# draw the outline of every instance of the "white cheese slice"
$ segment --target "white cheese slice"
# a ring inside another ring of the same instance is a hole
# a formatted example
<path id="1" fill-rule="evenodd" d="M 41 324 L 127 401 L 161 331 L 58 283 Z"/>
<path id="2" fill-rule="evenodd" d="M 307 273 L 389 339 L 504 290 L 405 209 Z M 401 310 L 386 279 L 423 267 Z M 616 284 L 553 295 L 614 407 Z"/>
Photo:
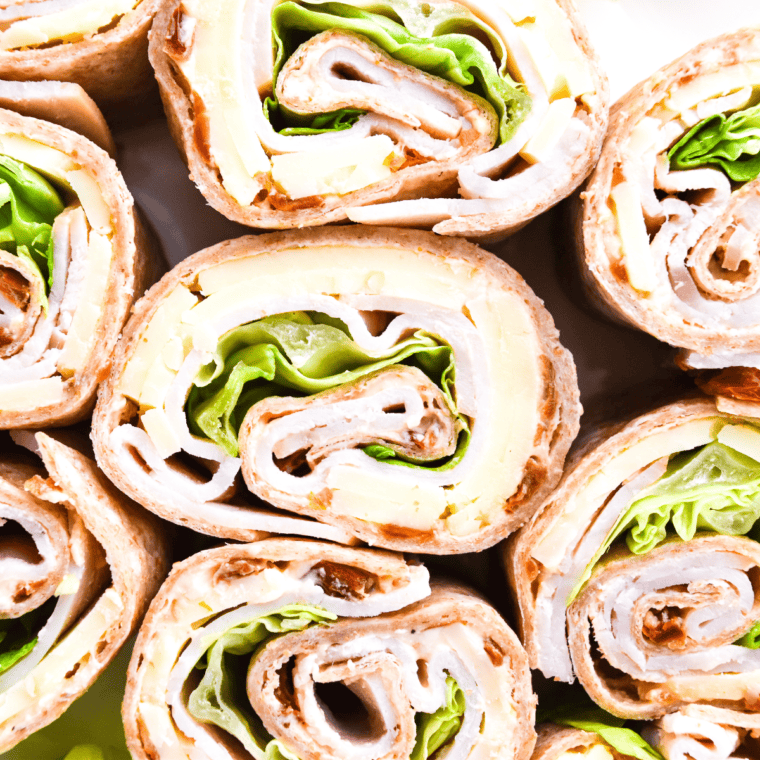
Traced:
<path id="1" fill-rule="evenodd" d="M 671 678 L 663 684 L 662 689 L 672 695 L 687 702 L 695 702 L 707 699 L 710 703 L 725 701 L 741 701 L 748 697 L 757 697 L 760 686 L 756 672 L 741 673 L 716 674 L 701 676 L 683 676 Z"/>
<path id="2" fill-rule="evenodd" d="M 209 128 L 209 150 L 220 171 L 224 187 L 238 203 L 245 206 L 252 202 L 260 187 L 254 178 L 257 174 L 270 171 L 270 161 L 244 114 L 243 105 L 246 101 L 241 68 L 245 60 L 242 50 L 243 19 L 246 3 L 242 0 L 221 3 L 216 0 L 186 0 L 183 4 L 186 14 L 195 20 L 192 57 L 180 65 L 193 90 L 198 93 L 205 107 Z"/>
<path id="3" fill-rule="evenodd" d="M 296 273 L 307 273 L 302 292 L 319 293 L 390 294 L 424 301 L 432 305 L 459 310 L 470 296 L 451 280 L 454 272 L 471 277 L 470 282 L 476 284 L 475 269 L 466 262 L 437 259 L 434 263 L 407 250 L 390 247 L 374 247 L 363 249 L 346 246 L 317 246 L 304 249 L 297 248 L 232 259 L 200 272 L 197 280 L 204 296 L 220 296 L 205 301 L 189 313 L 185 320 L 189 324 L 198 324 L 211 317 L 202 313 L 205 309 L 222 307 L 239 293 L 242 298 L 247 291 L 252 299 L 260 294 L 273 296 L 291 294 Z M 375 268 L 378 261 L 384 262 L 383 278 Z"/>
<path id="4" fill-rule="evenodd" d="M 155 358 L 144 378 L 139 400 L 140 408 L 162 408 L 169 388 L 178 372 L 167 366 L 162 351 Z"/>
<path id="5" fill-rule="evenodd" d="M 567 93 L 573 99 L 592 93 L 596 91 L 596 86 L 587 62 L 579 57 L 578 59 L 570 60 L 564 60 L 562 63 L 562 76 L 564 77 Z"/>
<path id="6" fill-rule="evenodd" d="M 67 573 L 63 578 L 55 590 L 54 595 L 55 596 L 71 595 L 76 593 L 79 589 L 80 583 L 78 576 L 72 573 Z"/>
<path id="7" fill-rule="evenodd" d="M 630 182 L 621 182 L 612 189 L 610 196 L 613 203 L 623 255 L 623 261 L 631 286 L 639 292 L 650 293 L 655 290 L 657 283 L 656 275 L 650 252 L 650 244 L 642 209 L 640 197 L 637 188 Z"/>
<path id="8" fill-rule="evenodd" d="M 29 165 L 49 178 L 55 179 L 70 187 L 68 173 L 80 168 L 69 156 L 60 151 L 21 135 L 9 133 L 0 135 L 0 153 L 11 155 L 17 160 Z"/>
<path id="9" fill-rule="evenodd" d="M 66 176 L 69 185 L 77 195 L 81 203 L 89 224 L 94 230 L 102 235 L 109 235 L 112 231 L 112 227 L 110 210 L 104 199 L 96 179 L 85 168 L 68 172 Z"/>
<path id="10" fill-rule="evenodd" d="M 760 462 L 760 431 L 745 425 L 726 425 L 719 432 L 717 438 L 719 442 L 759 462 Z"/>
<path id="11" fill-rule="evenodd" d="M 73 375 L 75 371 L 82 368 L 91 350 L 96 334 L 98 324 L 103 312 L 104 300 L 106 295 L 113 251 L 111 243 L 107 237 L 96 232 L 91 232 L 89 236 L 87 261 L 85 279 L 80 300 L 76 308 L 57 366 L 60 373 L 65 377 Z"/>
<path id="12" fill-rule="evenodd" d="M 327 476 L 327 484 L 332 490 L 331 511 L 371 522 L 427 531 L 441 516 L 447 506 L 443 490 L 434 486 L 416 485 L 410 487 L 407 483 L 395 482 L 387 478 L 347 465 L 340 465 L 332 467 Z"/>
<path id="13" fill-rule="evenodd" d="M 155 313 L 127 363 L 120 384 L 120 392 L 139 403 L 146 376 L 157 358 L 159 358 L 166 344 L 182 330 L 182 315 L 194 306 L 199 300 L 183 286 L 179 284 L 164 300 Z"/>
<path id="14" fill-rule="evenodd" d="M 718 71 L 693 78 L 689 83 L 675 90 L 664 103 L 665 107 L 678 114 L 687 111 L 703 101 L 732 92 L 747 86 L 752 87 L 760 83 L 760 62 L 756 61 L 723 67 Z"/>
<path id="15" fill-rule="evenodd" d="M 141 421 L 146 432 L 153 442 L 160 455 L 165 458 L 170 456 L 180 451 L 181 447 L 180 442 L 174 430 L 169 423 L 165 413 L 162 409 L 154 408 L 146 411 L 141 417 Z"/>
<path id="16" fill-rule="evenodd" d="M 31 708 L 34 703 L 52 693 L 58 694 L 66 680 L 66 675 L 81 658 L 92 656 L 97 643 L 117 621 L 124 605 L 114 588 L 108 588 L 90 611 L 42 661 L 22 680 L 0 695 L 0 725 Z"/>
<path id="17" fill-rule="evenodd" d="M 73 41 L 110 24 L 114 19 L 127 13 L 135 6 L 138 0 L 90 0 L 90 2 L 79 2 L 58 12 L 34 16 L 17 21 L 0 34 L 0 48 L 8 50 L 44 44 L 53 41 Z"/>
<path id="18" fill-rule="evenodd" d="M 534 65 L 551 99 L 557 95 L 567 85 L 562 73 L 560 60 L 547 39 L 541 25 L 536 22 L 522 24 L 518 29 Z"/>
<path id="19" fill-rule="evenodd" d="M 662 130 L 662 125 L 659 119 L 647 116 L 641 119 L 632 130 L 629 136 L 625 152 L 630 158 L 639 158 L 657 143 L 661 136 Z"/>
<path id="20" fill-rule="evenodd" d="M 575 112 L 576 104 L 574 98 L 561 98 L 550 103 L 549 107 L 536 132 L 520 151 L 520 155 L 527 161 L 532 164 L 538 163 L 546 160 L 564 134 Z"/>
<path id="21" fill-rule="evenodd" d="M 272 178 L 280 190 L 290 198 L 295 199 L 317 195 L 349 193 L 388 178 L 392 172 L 389 165 L 396 153 L 396 147 L 388 135 L 375 135 L 346 146 L 340 146 L 312 153 L 295 153 L 272 156 Z"/>
<path id="22" fill-rule="evenodd" d="M 538 13 L 536 20 L 537 27 L 558 60 L 558 72 L 554 90 L 549 89 L 550 97 L 556 97 L 562 94 L 574 98 L 593 92 L 596 88 L 588 62 L 581 50 L 566 16 L 555 0 L 533 0 Z"/>
<path id="23" fill-rule="evenodd" d="M 0 386 L 0 411 L 23 411 L 31 408 L 36 409 L 43 406 L 61 403 L 64 399 L 65 387 L 64 381 L 61 377 L 56 376 L 47 378 L 32 380 L 12 385 Z"/>

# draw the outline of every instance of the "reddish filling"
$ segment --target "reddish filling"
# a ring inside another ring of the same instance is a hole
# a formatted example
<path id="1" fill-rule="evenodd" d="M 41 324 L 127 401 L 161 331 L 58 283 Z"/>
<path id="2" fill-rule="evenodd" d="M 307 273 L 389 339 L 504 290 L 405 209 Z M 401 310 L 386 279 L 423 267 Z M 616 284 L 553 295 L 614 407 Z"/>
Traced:
<path id="1" fill-rule="evenodd" d="M 760 369 L 748 367 L 731 367 L 721 370 L 700 372 L 695 379 L 696 384 L 707 394 L 725 396 L 743 401 L 760 402 Z"/>

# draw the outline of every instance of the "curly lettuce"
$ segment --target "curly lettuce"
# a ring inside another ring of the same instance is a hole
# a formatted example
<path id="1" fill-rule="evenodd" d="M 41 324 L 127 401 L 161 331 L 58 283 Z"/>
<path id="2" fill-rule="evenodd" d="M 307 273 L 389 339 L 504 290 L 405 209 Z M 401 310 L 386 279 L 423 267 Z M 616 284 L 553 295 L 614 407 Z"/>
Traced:
<path id="1" fill-rule="evenodd" d="M 203 723 L 216 725 L 236 738 L 256 760 L 299 760 L 269 734 L 260 719 L 247 704 L 244 680 L 247 667 L 240 667 L 239 657 L 256 655 L 273 637 L 291 632 L 304 630 L 315 625 L 330 623 L 337 619 L 336 615 L 318 607 L 302 604 L 293 604 L 231 628 L 208 641 L 208 648 L 196 667 L 204 672 L 200 682 L 190 694 L 187 709 L 195 719 Z"/>
<path id="2" fill-rule="evenodd" d="M 569 606 L 591 575 L 594 567 L 615 541 L 624 536 L 628 548 L 633 554 L 641 555 L 649 552 L 674 533 L 683 541 L 691 540 L 698 530 L 713 531 L 722 535 L 741 536 L 751 534 L 760 519 L 760 463 L 716 440 L 698 449 L 672 455 L 663 476 L 649 487 L 643 490 L 620 517 L 593 558 L 567 601 Z"/>
<path id="3" fill-rule="evenodd" d="M 448 675 L 446 681 L 446 703 L 433 713 L 416 713 L 415 720 L 417 729 L 415 745 L 409 760 L 427 760 L 443 746 L 454 739 L 461 727 L 466 706 L 465 694 L 454 678 Z"/>
<path id="4" fill-rule="evenodd" d="M 682 137 L 668 152 L 671 169 L 685 170 L 708 166 L 722 169 L 733 181 L 743 183 L 756 179 L 760 174 L 760 104 L 729 115 L 717 114 L 701 121 Z"/>
<path id="5" fill-rule="evenodd" d="M 64 209 L 64 205 L 56 189 L 39 173 L 25 164 L 5 155 L 0 155 L 0 248 L 24 259 L 45 284 L 45 295 L 49 294 L 53 281 L 53 250 L 52 227 L 53 221 Z"/>
<path id="6" fill-rule="evenodd" d="M 461 86 L 489 101 L 499 118 L 499 143 L 507 142 L 530 111 L 531 97 L 510 76 L 507 70 L 507 55 L 501 40 L 490 27 L 463 7 L 447 6 L 436 9 L 428 7 L 428 15 L 436 13 L 435 24 L 418 25 L 419 29 L 428 31 L 428 36 L 417 36 L 407 27 L 415 26 L 411 8 L 399 0 L 380 0 L 371 4 L 372 11 L 347 3 L 330 2 L 309 4 L 286 1 L 276 6 L 271 13 L 275 59 L 273 78 L 275 83 L 282 68 L 298 46 L 312 36 L 326 30 L 339 29 L 363 35 L 397 60 Z M 345 109 L 313 118 L 300 116 L 286 110 L 273 95 L 265 100 L 264 112 L 272 123 L 282 122 L 282 134 L 311 134 L 348 129 L 364 112 L 354 109 Z M 498 67 L 488 46 L 480 39 L 485 39 L 501 59 Z M 472 30 L 471 34 L 452 30 Z M 424 16 L 424 8 L 416 11 Z"/>
<path id="7" fill-rule="evenodd" d="M 453 413 L 457 414 L 454 398 L 455 365 L 452 349 L 424 331 L 418 331 L 386 351 L 369 353 L 353 341 L 344 323 L 316 313 L 296 312 L 269 317 L 232 329 L 220 341 L 213 359 L 199 371 L 186 403 L 186 413 L 191 431 L 214 442 L 231 456 L 238 456 L 238 431 L 247 412 L 257 402 L 272 396 L 297 396 L 310 395 L 356 381 L 375 371 L 403 363 L 418 367 L 441 388 Z M 462 430 L 455 455 L 445 463 L 431 463 L 433 467 L 451 467 L 463 457 L 469 441 L 469 428 L 460 414 Z M 396 452 L 386 447 L 368 446 L 364 451 L 375 459 L 412 466 L 424 466 L 397 458 Z"/>
<path id="8" fill-rule="evenodd" d="M 236 658 L 250 656 L 255 658 L 274 637 L 335 621 L 338 616 L 319 607 L 302 604 L 293 604 L 233 627 L 208 640 L 208 648 L 196 666 L 203 674 L 200 683 L 190 694 L 188 701 L 188 711 L 197 721 L 217 726 L 234 736 L 256 760 L 300 760 L 280 742 L 269 735 L 260 719 L 251 709 L 245 696 L 245 674 L 248 668 Z M 433 713 L 418 713 L 415 717 L 417 727 L 416 742 L 409 760 L 426 760 L 441 747 L 453 739 L 460 729 L 466 705 L 464 692 L 452 677 L 448 676 L 446 682 L 446 703 Z"/>
<path id="9" fill-rule="evenodd" d="M 620 755 L 641 760 L 664 760 L 663 756 L 633 730 L 625 727 L 626 720 L 612 715 L 596 705 L 575 704 L 560 706 L 554 709 L 539 711 L 538 722 L 552 722 L 556 724 L 596 734 Z"/>

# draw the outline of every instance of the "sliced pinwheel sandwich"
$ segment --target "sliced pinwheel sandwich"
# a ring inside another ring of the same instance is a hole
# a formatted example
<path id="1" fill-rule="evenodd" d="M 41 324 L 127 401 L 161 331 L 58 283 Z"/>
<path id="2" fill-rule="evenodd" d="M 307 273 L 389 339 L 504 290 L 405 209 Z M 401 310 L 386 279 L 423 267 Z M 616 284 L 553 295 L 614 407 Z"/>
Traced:
<path id="1" fill-rule="evenodd" d="M 123 712 L 130 752 L 139 760 L 202 760 L 235 757 L 274 758 L 289 760 L 361 759 L 366 760 L 427 760 L 432 757 L 528 760 L 535 741 L 534 722 L 535 706 L 527 660 L 518 640 L 493 608 L 463 587 L 430 583 L 424 566 L 407 563 L 402 556 L 373 550 L 359 550 L 311 541 L 274 539 L 250 544 L 231 545 L 203 552 L 177 565 L 152 604 L 133 651 Z"/>
<path id="2" fill-rule="evenodd" d="M 44 434 L 21 431 L 16 438 L 37 451 L 42 461 L 20 447 L 13 447 L 5 434 L 0 462 L 0 752 L 4 752 L 63 713 L 100 675 L 135 629 L 169 568 L 168 546 L 158 525 L 159 521 L 123 496 L 108 482 L 90 458 Z"/>
<path id="3" fill-rule="evenodd" d="M 143 232 L 135 216 L 133 200 L 117 167 L 105 151 L 80 135 L 55 123 L 0 109 L 0 429 L 68 424 L 86 417 L 93 407 L 97 386 L 107 372 L 112 352 L 135 298 L 141 294 L 162 264 L 149 254 Z M 25 113 L 52 113 L 57 120 L 84 127 L 107 148 L 113 144 L 101 115 L 75 85 L 0 83 L 0 100 L 5 105 L 17 104 Z"/>
<path id="4" fill-rule="evenodd" d="M 164 0 L 151 32 L 150 54 L 174 136 L 188 163 L 192 178 L 213 207 L 229 218 L 259 228 L 296 228 L 349 219 L 368 224 L 434 228 L 435 233 L 482 238 L 504 237 L 572 192 L 588 174 L 598 155 L 607 120 L 607 87 L 572 2 L 565 0 L 529 0 L 514 4 L 481 0 L 433 0 L 427 4 L 397 0 L 335 2 L 291 0 Z"/>
<path id="5" fill-rule="evenodd" d="M 760 748 L 760 723 L 756 715 L 739 718 L 735 723 L 723 724 L 715 722 L 721 718 L 708 714 L 714 710 L 691 706 L 647 724 L 627 721 L 613 716 L 597 707 L 586 707 L 581 699 L 577 703 L 539 712 L 547 722 L 537 726 L 538 737 L 532 760 L 752 760 Z"/>
<path id="6" fill-rule="evenodd" d="M 54 80 L 78 83 L 102 107 L 113 113 L 127 101 L 138 102 L 155 86 L 147 54 L 149 29 L 159 4 L 157 0 L 13 0 L 0 6 L 0 79 L 20 81 Z"/>
<path id="7" fill-rule="evenodd" d="M 650 719 L 690 707 L 702 709 L 712 721 L 737 726 L 750 715 L 756 728 L 760 706 L 760 431 L 753 420 L 719 413 L 712 401 L 702 398 L 669 405 L 614 429 L 603 431 L 575 457 L 558 488 L 514 539 L 506 552 L 510 579 L 518 601 L 523 640 L 533 665 L 549 677 L 571 682 L 577 677 L 594 701 L 620 717 Z"/>
<path id="8" fill-rule="evenodd" d="M 110 377 L 102 388 L 93 422 L 94 444 L 101 467 L 124 492 L 159 515 L 208 534 L 251 540 L 263 532 L 292 533 L 341 541 L 357 538 L 389 548 L 453 554 L 486 548 L 523 523 L 558 481 L 567 449 L 577 430 L 580 409 L 574 366 L 542 304 L 513 270 L 480 248 L 423 233 L 353 227 L 251 237 L 225 242 L 192 256 L 166 275 L 138 304 L 122 338 Z M 254 501 L 252 493 L 273 507 Z"/>
<path id="9" fill-rule="evenodd" d="M 720 397 L 719 406 L 727 412 L 760 415 L 760 258 L 760 31 L 747 29 L 705 42 L 633 89 L 614 106 L 610 127 L 599 163 L 586 188 L 578 232 L 582 272 L 594 301 L 609 314 L 684 350 L 680 362 L 685 369 L 701 370 L 698 381 L 705 391 Z"/>

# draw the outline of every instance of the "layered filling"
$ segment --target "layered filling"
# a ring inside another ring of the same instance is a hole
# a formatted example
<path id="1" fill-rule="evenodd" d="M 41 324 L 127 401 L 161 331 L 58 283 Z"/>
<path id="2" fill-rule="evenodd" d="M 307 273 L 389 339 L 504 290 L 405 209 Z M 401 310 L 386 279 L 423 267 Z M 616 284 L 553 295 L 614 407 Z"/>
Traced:
<path id="1" fill-rule="evenodd" d="M 757 710 L 757 673 L 760 663 L 755 637 L 760 617 L 760 431 L 750 424 L 737 424 L 719 416 L 683 421 L 647 435 L 610 458 L 571 498 L 529 551 L 538 571 L 534 582 L 539 665 L 545 673 L 571 682 L 575 672 L 603 693 L 598 699 L 617 700 L 616 708 L 636 714 L 637 705 L 654 706 L 720 700 L 744 710 Z"/>
<path id="2" fill-rule="evenodd" d="M 5 412 L 24 412 L 62 403 L 74 376 L 86 366 L 95 348 L 95 340 L 105 304 L 112 253 L 113 228 L 110 213 L 92 174 L 64 153 L 20 135 L 7 133 L 0 135 L 0 295 L 0 407 Z"/>
<path id="3" fill-rule="evenodd" d="M 454 194 L 456 166 L 468 166 L 458 178 L 466 198 L 504 198 L 503 176 L 531 174 L 534 182 L 547 178 L 529 170 L 534 163 L 549 163 L 554 171 L 570 160 L 565 154 L 583 149 L 590 136 L 582 98 L 595 92 L 590 66 L 574 39 L 571 23 L 554 2 L 542 0 L 520 3 L 520 10 L 506 10 L 478 0 L 462 3 L 441 0 L 420 4 L 402 0 L 326 2 L 228 0 L 223 6 L 209 0 L 189 0 L 178 5 L 168 27 L 164 50 L 193 107 L 196 148 L 205 162 L 216 170 L 225 191 L 241 206 L 254 205 L 273 212 L 333 206 L 342 197 L 371 186 L 381 191 L 396 183 L 395 175 L 433 161 L 449 170 L 437 194 Z M 447 200 L 434 209 L 419 201 L 403 201 L 409 215 L 448 216 L 454 213 L 483 213 L 484 203 Z"/>
<path id="4" fill-rule="evenodd" d="M 584 692 L 571 702 L 567 701 L 550 708 L 540 708 L 537 717 L 537 723 L 549 723 L 562 727 L 576 729 L 587 733 L 563 739 L 556 753 L 546 760 L 612 760 L 617 757 L 634 758 L 638 760 L 675 760 L 675 758 L 665 757 L 652 746 L 647 739 L 636 730 L 631 722 L 613 715 L 592 703 Z M 703 760 L 695 756 L 692 760 Z"/>
<path id="5" fill-rule="evenodd" d="M 77 42 L 112 27 L 138 4 L 139 0 L 22 0 L 14 2 L 3 2 L 0 6 L 0 50 L 13 51 Z"/>
<path id="6" fill-rule="evenodd" d="M 758 177 L 760 173 L 760 62 L 750 61 L 706 72 L 674 87 L 638 120 L 618 149 L 620 156 L 612 170 L 602 221 L 612 233 L 605 244 L 612 276 L 632 289 L 639 304 L 652 317 L 670 342 L 683 345 L 709 334 L 751 337 L 760 316 L 760 272 L 757 255 L 760 232 L 760 205 Z M 744 357 L 735 358 L 718 346 L 711 356 L 691 355 L 686 363 L 695 368 L 708 369 L 747 364 Z M 717 380 L 731 394 L 736 389 L 738 379 L 735 372 Z"/>
<path id="7" fill-rule="evenodd" d="M 510 736 L 516 727 L 517 708 L 512 695 L 515 681 L 497 631 L 485 634 L 458 620 L 464 613 L 452 614 L 452 602 L 440 601 L 437 593 L 405 612 L 394 612 L 430 595 L 426 570 L 420 566 L 380 570 L 381 564 L 343 564 L 327 554 L 325 560 L 245 559 L 189 572 L 174 593 L 196 591 L 171 605 L 169 618 L 161 621 L 160 646 L 155 633 L 145 646 L 152 663 L 142 675 L 137 713 L 152 737 L 180 756 L 189 753 L 214 760 L 241 746 L 248 757 L 310 760 L 325 757 L 356 758 L 480 758 L 511 755 L 516 748 Z M 232 608 L 223 596 L 233 596 L 239 605 Z"/>
<path id="8" fill-rule="evenodd" d="M 741 717 L 733 722 L 722 723 L 714 716 L 707 717 L 691 713 L 688 709 L 667 715 L 651 724 L 644 727 L 642 734 L 661 754 L 667 760 L 748 760 L 760 753 L 760 723 L 750 715 L 743 721 Z"/>
<path id="9" fill-rule="evenodd" d="M 49 493 L 41 478 L 34 476 L 27 484 L 29 493 L 20 490 L 6 479 L 0 482 L 0 641 L 0 723 L 19 714 L 40 689 L 58 686 L 65 673 L 81 656 L 68 661 L 68 667 L 61 673 L 61 664 L 57 662 L 73 644 L 68 635 L 73 626 L 81 622 L 106 587 L 109 575 L 103 551 L 74 512 L 68 513 L 58 504 L 45 501 L 40 497 Z M 10 475 L 2 464 L 4 477 Z"/>
<path id="10" fill-rule="evenodd" d="M 221 628 L 209 633 L 203 644 L 213 640 L 195 666 L 202 679 L 189 694 L 187 708 L 192 718 L 203 724 L 216 726 L 235 737 L 253 757 L 279 757 L 296 760 L 298 755 L 288 749 L 287 734 L 280 739 L 273 738 L 255 712 L 261 682 L 254 660 L 273 639 L 320 625 L 328 625 L 339 617 L 324 608 L 299 603 L 280 608 L 268 614 L 252 618 L 226 629 Z M 324 712 L 325 722 L 337 724 L 327 736 L 339 747 L 361 732 L 379 733 L 377 722 L 389 717 L 375 694 L 367 694 L 362 678 L 341 688 L 342 681 L 324 681 L 320 678 L 309 695 L 299 694 L 299 705 L 305 713 L 308 703 Z M 455 742 L 462 725 L 467 703 L 465 694 L 455 679 L 443 670 L 443 696 L 439 684 L 434 697 L 419 707 L 428 707 L 427 713 L 420 710 L 414 714 L 415 727 L 413 748 L 409 756 L 412 760 L 426 760 L 439 749 Z M 385 735 L 382 741 L 360 741 L 365 757 L 386 756 L 391 743 Z M 280 677 L 279 689 L 295 691 L 294 685 Z M 233 696 L 247 693 L 249 704 L 237 702 Z M 248 679 L 244 677 L 244 658 L 250 661 Z M 386 724 L 384 734 L 392 728 Z M 290 678 L 299 678 L 295 671 Z M 370 680 L 370 687 L 379 685 Z"/>
<path id="11" fill-rule="evenodd" d="M 119 468 L 150 498 L 168 498 L 191 514 L 281 532 L 306 530 L 302 521 L 250 508 L 238 481 L 241 465 L 248 488 L 274 505 L 337 524 L 307 527 L 334 539 L 340 518 L 401 527 L 420 535 L 437 531 L 466 536 L 494 521 L 527 475 L 540 478 L 540 465 L 531 470 L 530 460 L 545 388 L 539 341 L 530 311 L 518 296 L 495 286 L 487 273 L 461 261 L 454 266 L 404 250 L 333 247 L 282 251 L 237 259 L 200 271 L 194 284 L 174 286 L 153 313 L 123 370 L 119 391 L 133 402 L 109 438 Z M 494 467 L 502 474 L 498 480 L 486 475 Z"/>
<path id="12" fill-rule="evenodd" d="M 671 713 L 657 720 L 643 724 L 616 717 L 591 703 L 585 693 L 573 702 L 539 712 L 539 721 L 576 729 L 583 732 L 570 737 L 558 735 L 554 741 L 557 751 L 547 756 L 547 760 L 611 760 L 620 756 L 640 760 L 751 760 L 760 748 L 757 719 L 753 716 L 734 716 L 734 722 L 720 723 L 721 719 L 731 721 L 729 716 L 717 714 L 706 716 L 689 708 Z"/>

